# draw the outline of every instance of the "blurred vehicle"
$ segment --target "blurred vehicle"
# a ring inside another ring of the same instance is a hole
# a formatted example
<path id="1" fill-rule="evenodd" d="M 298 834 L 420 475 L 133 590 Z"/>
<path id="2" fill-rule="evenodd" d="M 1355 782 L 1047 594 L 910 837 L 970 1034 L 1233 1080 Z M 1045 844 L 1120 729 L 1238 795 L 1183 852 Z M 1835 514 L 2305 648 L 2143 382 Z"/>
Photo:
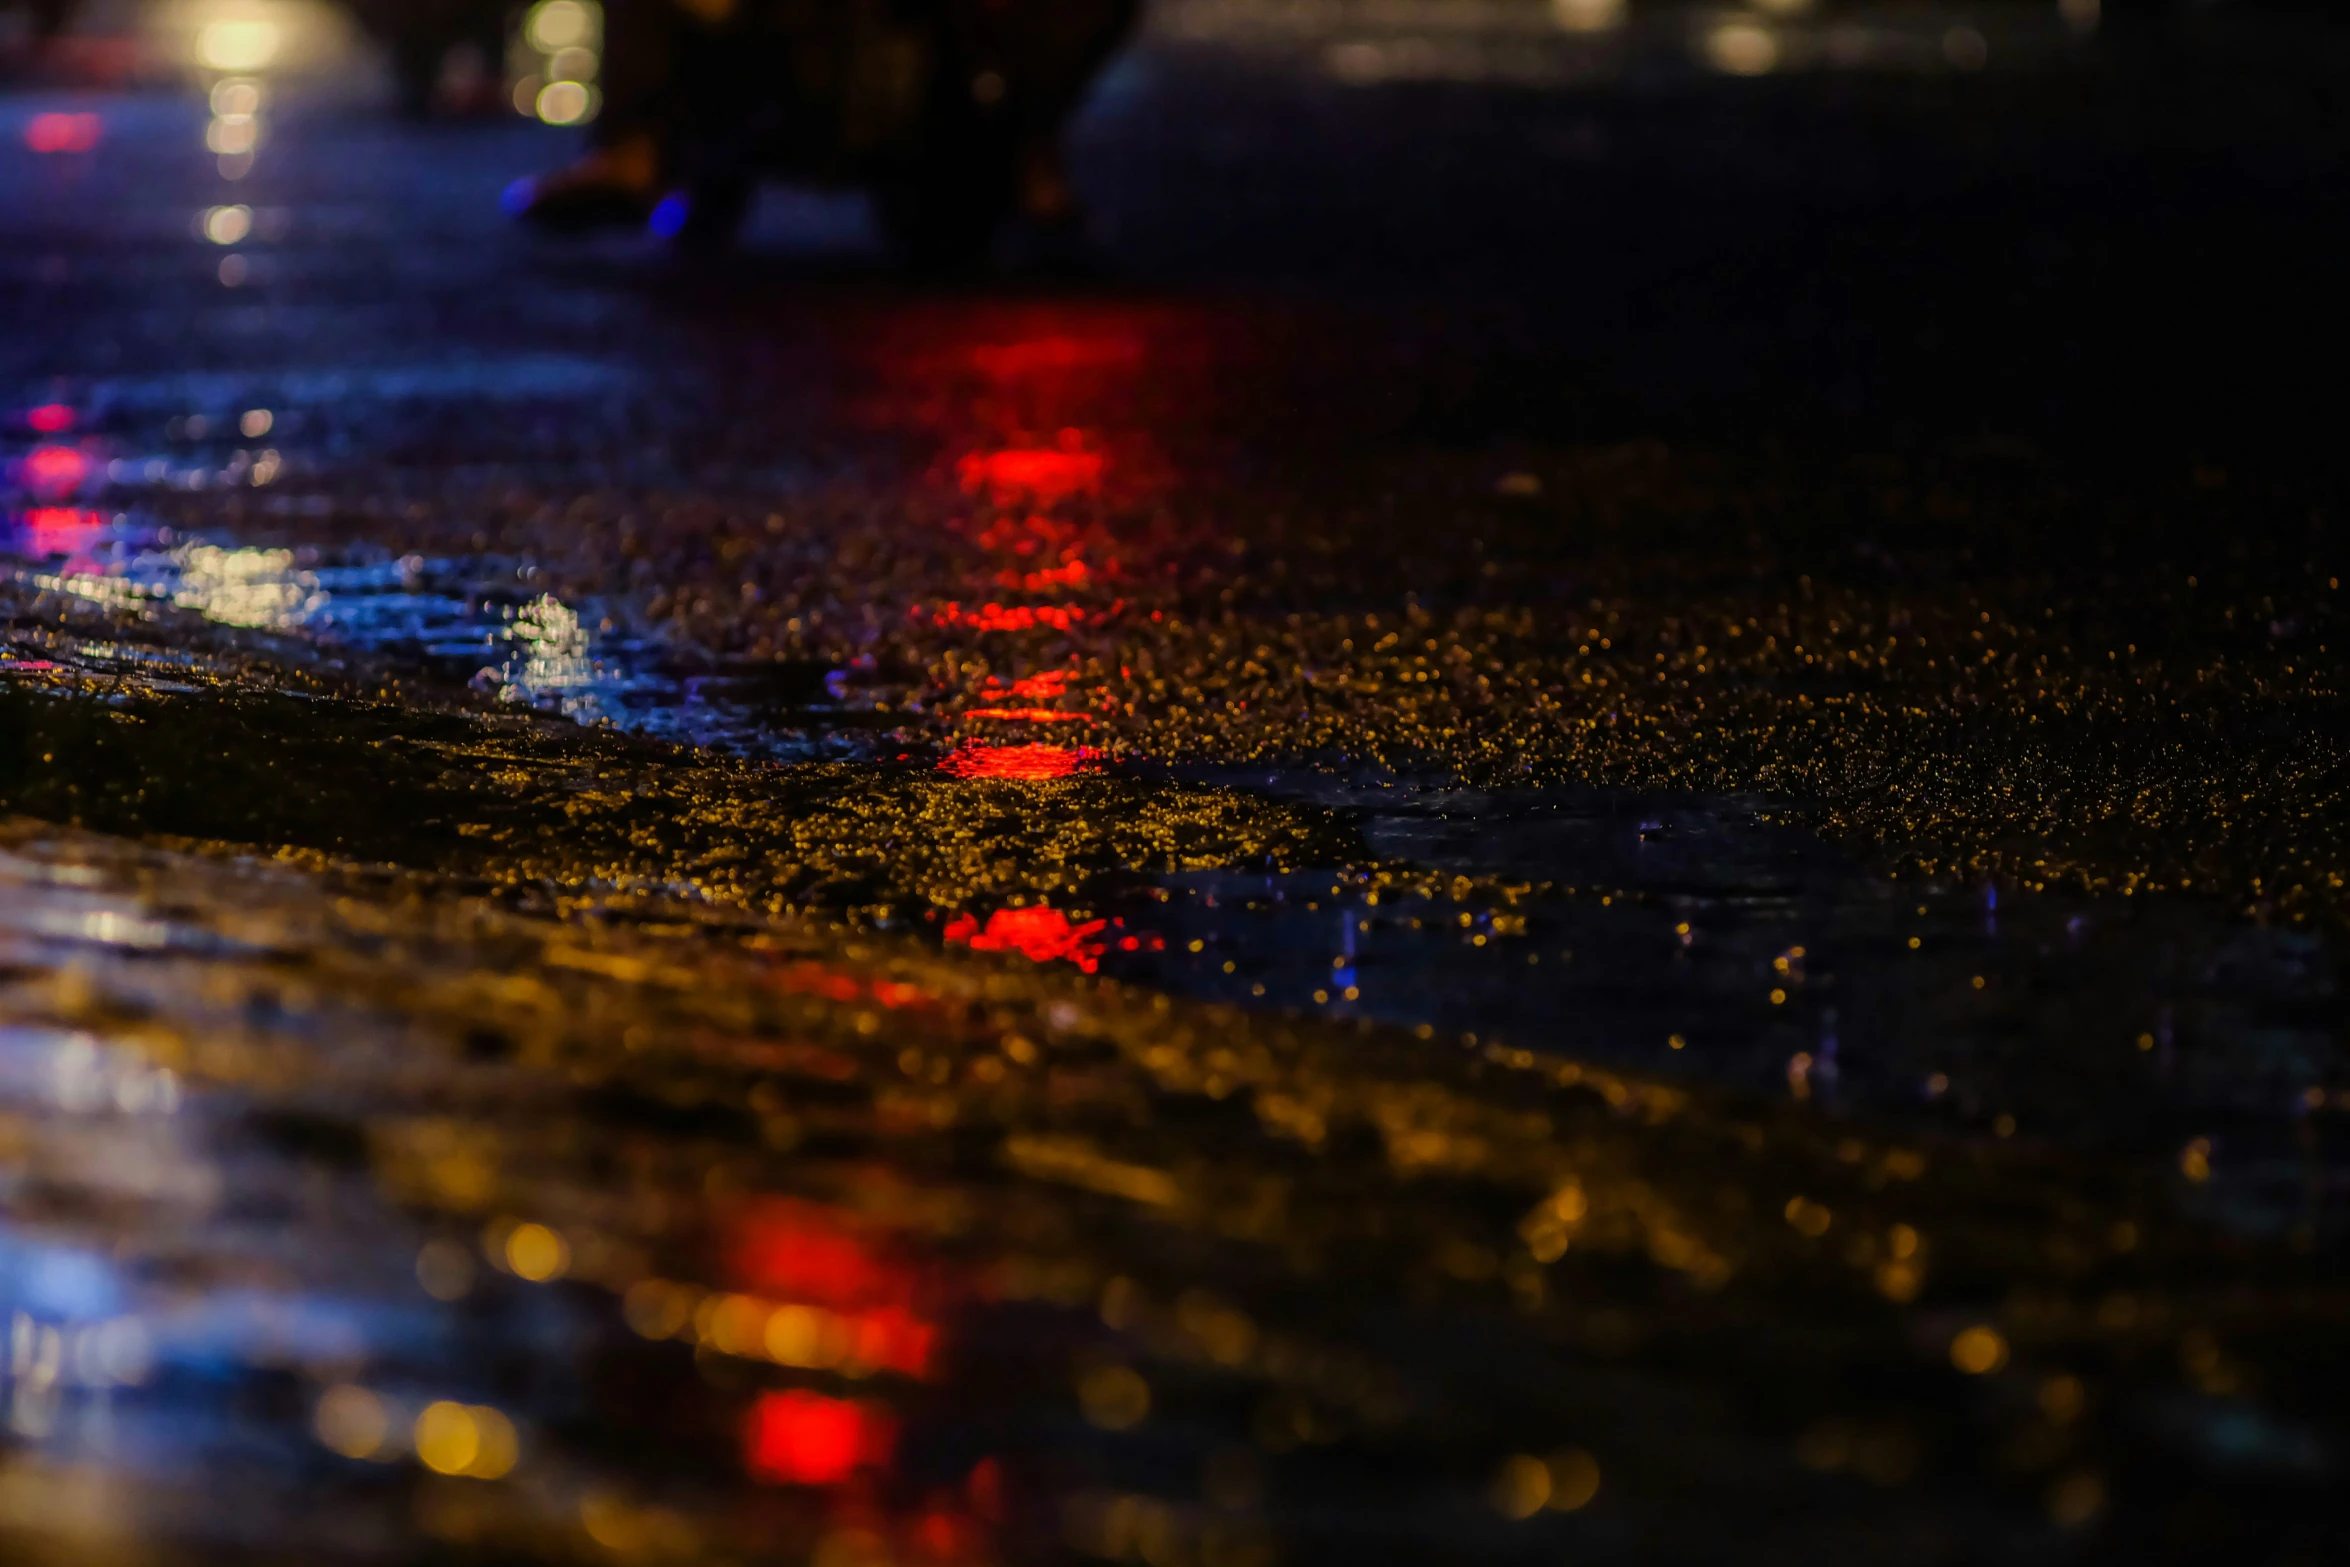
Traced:
<path id="1" fill-rule="evenodd" d="M 984 254 L 1004 217 L 1016 210 L 1044 228 L 1073 221 L 1074 203 L 1060 169 L 1060 138 L 1092 78 L 1132 25 L 1138 0 L 613 0 L 603 16 L 601 110 L 588 154 L 572 166 L 519 187 L 509 204 L 524 217 L 556 228 L 640 219 L 694 247 L 722 246 L 736 231 L 763 176 L 869 189 L 888 236 L 919 264 L 956 266 Z"/>

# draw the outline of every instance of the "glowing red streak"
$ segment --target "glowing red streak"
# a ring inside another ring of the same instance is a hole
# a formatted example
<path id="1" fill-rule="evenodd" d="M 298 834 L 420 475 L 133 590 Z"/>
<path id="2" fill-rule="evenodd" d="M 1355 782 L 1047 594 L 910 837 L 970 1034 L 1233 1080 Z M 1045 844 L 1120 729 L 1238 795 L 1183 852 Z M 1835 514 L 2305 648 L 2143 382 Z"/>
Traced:
<path id="1" fill-rule="evenodd" d="M 935 1326 L 898 1307 L 887 1307 L 848 1318 L 854 1350 L 851 1358 L 859 1364 L 892 1370 L 919 1380 L 927 1374 L 931 1352 L 938 1334 Z"/>
<path id="2" fill-rule="evenodd" d="M 998 499 L 1026 496 L 1047 503 L 1100 489 L 1105 465 L 1102 454 L 1081 450 L 1066 442 L 1061 448 L 1015 448 L 965 455 L 957 465 L 959 481 L 966 493 L 992 492 Z"/>
<path id="3" fill-rule="evenodd" d="M 894 1444 L 894 1430 L 887 1416 L 868 1406 L 827 1398 L 808 1391 L 765 1392 L 752 1407 L 745 1428 L 746 1466 L 754 1478 L 772 1483 L 827 1486 L 843 1483 L 859 1468 L 886 1464 Z"/>
<path id="4" fill-rule="evenodd" d="M 1069 961 L 1087 974 L 1095 973 L 1104 945 L 1098 934 L 1108 927 L 1106 919 L 1073 924 L 1062 911 L 1045 907 L 995 910 L 983 929 L 971 914 L 960 915 L 942 932 L 948 943 L 964 945 L 977 952 L 1015 951 L 1035 962 Z"/>
<path id="5" fill-rule="evenodd" d="M 925 1513 L 909 1532 L 922 1558 L 942 1564 L 972 1561 L 980 1555 L 981 1530 L 975 1521 L 943 1508 Z"/>
<path id="6" fill-rule="evenodd" d="M 27 123 L 24 134 L 25 145 L 34 152 L 48 154 L 91 151 L 101 137 L 103 123 L 100 115 L 89 113 L 65 113 L 51 112 L 37 115 Z"/>
<path id="7" fill-rule="evenodd" d="M 1019 631 L 1043 625 L 1068 632 L 1087 617 L 1083 607 L 1031 606 L 1005 606 L 991 602 L 977 610 L 965 612 L 958 603 L 950 602 L 931 614 L 940 625 L 966 624 L 983 631 Z"/>
<path id="8" fill-rule="evenodd" d="M 48 404 L 29 409 L 25 420 L 33 430 L 45 434 L 57 434 L 71 429 L 76 421 L 75 411 L 69 406 L 62 404 Z"/>
<path id="9" fill-rule="evenodd" d="M 909 1272 L 878 1257 L 867 1241 L 808 1204 L 778 1199 L 759 1205 L 738 1232 L 734 1255 L 736 1270 L 753 1290 L 778 1298 L 841 1307 L 872 1305 L 902 1306 L 911 1301 L 915 1283 Z"/>
<path id="10" fill-rule="evenodd" d="M 1132 363 L 1142 358 L 1142 344 L 1138 338 L 1123 336 L 1088 338 L 1072 336 L 1048 336 L 1019 342 L 981 345 L 972 350 L 972 362 L 982 373 L 995 378 L 1008 379 L 1044 373 L 1092 369 Z"/>
<path id="11" fill-rule="evenodd" d="M 1047 723 L 1064 722 L 1089 723 L 1093 721 L 1090 715 L 1045 708 L 1005 708 L 992 707 L 966 710 L 961 716 L 967 718 Z"/>
<path id="12" fill-rule="evenodd" d="M 1025 574 L 1009 571 L 1000 574 L 998 581 L 1008 586 L 1017 586 L 1029 591 L 1044 591 L 1056 588 L 1083 589 L 1090 579 L 1091 572 L 1083 560 L 1074 560 L 1061 567 L 1043 569 Z"/>
<path id="13" fill-rule="evenodd" d="M 1067 670 L 1055 670 L 1024 678 L 1014 683 L 1008 690 L 1011 696 L 1038 699 L 1052 699 L 1064 694 L 1071 676 Z"/>
<path id="14" fill-rule="evenodd" d="M 786 991 L 817 995 L 846 1005 L 870 998 L 892 1009 L 912 1006 L 930 998 L 919 986 L 888 980 L 864 980 L 814 962 L 800 962 L 783 969 L 774 976 L 773 982 Z"/>
<path id="15" fill-rule="evenodd" d="M 29 487 L 45 495 L 61 496 L 77 490 L 87 477 L 89 464 L 83 453 L 69 446 L 46 445 L 34 448 L 24 459 L 24 475 Z"/>
<path id="16" fill-rule="evenodd" d="M 1043 744 L 1000 746 L 964 745 L 940 761 L 940 769 L 958 777 L 1040 781 L 1069 777 L 1097 755 L 1088 748 L 1055 746 Z"/>

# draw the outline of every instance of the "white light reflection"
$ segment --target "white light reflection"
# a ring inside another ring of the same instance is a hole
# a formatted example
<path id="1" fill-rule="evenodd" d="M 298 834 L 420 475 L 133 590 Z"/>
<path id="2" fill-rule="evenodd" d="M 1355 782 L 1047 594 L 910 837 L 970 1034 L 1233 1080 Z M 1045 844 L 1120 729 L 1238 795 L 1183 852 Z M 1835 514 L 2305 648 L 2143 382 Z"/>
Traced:
<path id="1" fill-rule="evenodd" d="M 325 608 L 328 598 L 312 573 L 296 570 L 293 552 L 281 549 L 232 549 L 195 544 L 174 552 L 179 569 L 179 584 L 172 602 L 224 624 L 261 629 L 292 629 L 305 624 Z"/>
<path id="2" fill-rule="evenodd" d="M 518 655 L 507 662 L 501 699 L 512 702 L 528 701 L 543 693 L 573 690 L 593 684 L 597 674 L 587 657 L 588 635 L 577 614 L 551 595 L 544 595 L 517 611 L 506 635 L 519 647 Z"/>
<path id="3" fill-rule="evenodd" d="M 208 69 L 232 72 L 248 72 L 264 69 L 276 60 L 283 40 L 282 30 L 273 22 L 258 19 L 224 18 L 205 24 L 197 34 L 196 61 Z"/>
<path id="4" fill-rule="evenodd" d="M 587 118 L 590 105 L 590 89 L 575 81 L 555 81 L 544 87 L 537 95 L 535 106 L 538 117 L 549 125 L 574 125 Z"/>
<path id="5" fill-rule="evenodd" d="M 248 78 L 226 78 L 214 85 L 210 95 L 210 107 L 215 117 L 226 119 L 249 119 L 260 111 L 263 99 L 261 83 Z"/>
<path id="6" fill-rule="evenodd" d="M 207 128 L 206 145 L 209 150 L 224 157 L 250 154 L 258 144 L 258 125 L 251 116 L 215 118 Z"/>
<path id="7" fill-rule="evenodd" d="M 594 85 L 600 74 L 603 16 L 601 6 L 589 0 L 542 0 L 527 13 L 522 30 L 523 42 L 535 56 L 514 82 L 514 102 L 518 111 L 554 125 L 575 125 L 595 117 L 601 97 Z"/>
<path id="8" fill-rule="evenodd" d="M 240 243 L 251 233 L 253 224 L 252 209 L 241 204 L 209 208 L 202 218 L 202 230 L 205 238 L 215 245 L 228 246 Z"/>
<path id="9" fill-rule="evenodd" d="M 70 1115 L 168 1116 L 178 1111 L 183 1093 L 177 1073 L 154 1065 L 128 1049 L 104 1045 L 88 1034 L 51 1029 L 17 1027 L 0 1029 L 0 1099 L 51 1105 Z"/>
<path id="10" fill-rule="evenodd" d="M 525 26 L 525 34 L 533 46 L 544 53 L 553 54 L 565 49 L 586 44 L 595 30 L 595 20 L 578 0 L 546 0 L 531 12 Z"/>

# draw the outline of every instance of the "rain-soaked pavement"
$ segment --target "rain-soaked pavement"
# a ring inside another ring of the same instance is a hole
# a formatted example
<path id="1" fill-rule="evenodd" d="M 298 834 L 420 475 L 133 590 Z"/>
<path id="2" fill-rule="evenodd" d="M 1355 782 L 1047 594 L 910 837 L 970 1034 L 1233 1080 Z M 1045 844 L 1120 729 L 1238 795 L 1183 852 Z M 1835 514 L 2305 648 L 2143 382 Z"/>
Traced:
<path id="1" fill-rule="evenodd" d="M 1102 231 L 1094 262 L 937 286 L 895 272 L 853 199 L 773 194 L 742 256 L 694 267 L 635 237 L 557 246 L 503 228 L 496 194 L 563 144 L 519 124 L 402 127 L 313 83 L 201 93 L 0 98 L 0 381 L 9 479 L 0 716 L 0 1533 L 11 1561 L 939 1563 L 2337 1561 L 2350 1552 L 2342 945 L 2350 855 L 2339 598 L 2343 42 L 2302 22 L 2078 38 L 2038 7 L 1763 20 L 1642 11 L 1619 33 L 1552 26 L 1610 8 L 1171 5 L 1097 95 L 1077 148 Z"/>

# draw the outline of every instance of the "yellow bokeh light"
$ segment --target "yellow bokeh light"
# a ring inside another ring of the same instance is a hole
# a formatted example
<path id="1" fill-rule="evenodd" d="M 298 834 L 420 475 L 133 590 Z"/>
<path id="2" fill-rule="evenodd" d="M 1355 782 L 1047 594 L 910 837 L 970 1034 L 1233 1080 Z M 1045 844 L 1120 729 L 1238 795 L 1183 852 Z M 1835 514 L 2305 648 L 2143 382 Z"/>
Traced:
<path id="1" fill-rule="evenodd" d="M 1763 75 L 1776 68 L 1780 58 L 1780 47 L 1775 35 L 1766 27 L 1744 22 L 1727 22 L 1712 29 L 1704 39 L 1706 60 L 1717 70 L 1734 75 Z"/>
<path id="2" fill-rule="evenodd" d="M 553 56 L 548 67 L 548 77 L 555 81 L 583 83 L 592 81 L 598 73 L 600 63 L 596 52 L 585 48 L 574 47 L 562 50 Z"/>
<path id="3" fill-rule="evenodd" d="M 1547 1504 L 1552 1511 L 1573 1512 L 1587 1506 L 1598 1494 L 1601 1478 L 1599 1465 L 1590 1453 L 1578 1448 L 1569 1448 L 1553 1455 L 1547 1465 L 1550 1487 Z"/>
<path id="4" fill-rule="evenodd" d="M 250 117 L 258 112 L 262 102 L 262 92 L 258 83 L 244 78 L 229 78 L 216 83 L 210 95 L 210 106 L 215 115 L 227 117 Z"/>
<path id="5" fill-rule="evenodd" d="M 1954 1339 L 1950 1347 L 1950 1361 L 1959 1370 L 1970 1375 L 1984 1375 L 1997 1371 L 2006 1364 L 2010 1353 L 2007 1342 L 1999 1332 L 1987 1325 L 1976 1325 L 1963 1330 Z"/>
<path id="6" fill-rule="evenodd" d="M 498 1410 L 484 1406 L 473 1406 L 468 1412 L 472 1418 L 477 1438 L 477 1454 L 465 1472 L 470 1477 L 483 1480 L 496 1480 L 511 1472 L 518 1461 L 519 1451 L 517 1434 L 511 1421 Z"/>
<path id="7" fill-rule="evenodd" d="M 807 1368 L 821 1368 L 837 1357 L 827 1353 L 834 1348 L 826 1331 L 825 1313 L 804 1305 L 784 1305 L 770 1314 L 764 1326 L 763 1347 L 768 1357 L 782 1365 Z"/>
<path id="8" fill-rule="evenodd" d="M 470 1409 L 453 1401 L 440 1401 L 429 1406 L 418 1416 L 413 1429 L 413 1442 L 419 1459 L 426 1467 L 445 1475 L 462 1475 L 481 1453 L 481 1438 Z"/>
<path id="9" fill-rule="evenodd" d="M 1552 1478 L 1549 1468 L 1539 1459 L 1518 1453 L 1505 1461 L 1493 1484 L 1491 1495 L 1495 1507 L 1510 1519 L 1523 1521 L 1539 1513 L 1552 1497 Z"/>
<path id="10" fill-rule="evenodd" d="M 247 154 L 253 150 L 258 141 L 258 125 L 249 117 L 225 117 L 212 120 L 207 128 L 206 145 L 210 151 L 225 156 Z"/>
<path id="11" fill-rule="evenodd" d="M 1608 30 L 1621 26 L 1626 18 L 1627 0 L 1551 0 L 1551 9 L 1556 25 L 1568 32 L 1595 32 Z M 1531 493 L 1539 494 L 1539 480 L 1532 487 Z M 1511 475 L 1512 479 L 1532 478 L 1532 475 Z M 1519 492 L 1525 492 L 1522 485 Z"/>
<path id="12" fill-rule="evenodd" d="M 534 1283 L 548 1282 L 560 1277 L 568 1270 L 570 1256 L 569 1247 L 560 1235 L 542 1224 L 526 1223 L 516 1226 L 506 1237 L 503 1250 L 507 1266 L 517 1276 Z"/>
<path id="13" fill-rule="evenodd" d="M 281 30 L 276 24 L 262 20 L 223 19 L 211 22 L 200 30 L 196 44 L 196 59 L 204 67 L 224 71 L 251 71 L 265 68 L 277 57 L 282 41 Z"/>
<path id="14" fill-rule="evenodd" d="M 590 96 L 586 87 L 577 82 L 557 81 L 549 84 L 540 91 L 535 104 L 536 113 L 541 120 L 552 125 L 576 124 L 587 117 L 590 105 Z"/>
<path id="15" fill-rule="evenodd" d="M 692 1318 L 693 1294 L 690 1288 L 653 1278 L 632 1285 L 623 1296 L 623 1316 L 632 1330 L 649 1339 L 664 1339 L 674 1336 L 686 1327 Z"/>
<path id="16" fill-rule="evenodd" d="M 2051 1422 L 2059 1425 L 2068 1424 L 2079 1417 L 2086 1404 L 2086 1386 L 2079 1378 L 2068 1373 L 2060 1373 L 2047 1378 L 2041 1385 L 2037 1401 L 2043 1413 Z"/>
<path id="17" fill-rule="evenodd" d="M 205 238 L 216 245 L 234 245 L 245 239 L 251 232 L 253 215 L 250 208 L 242 205 L 212 207 L 205 213 L 202 226 Z"/>
<path id="18" fill-rule="evenodd" d="M 1123 1430 L 1139 1424 L 1148 1414 L 1151 1400 L 1149 1387 L 1141 1376 L 1125 1366 L 1105 1366 L 1087 1373 L 1079 1382 L 1078 1391 L 1081 1405 L 1089 1422 L 1105 1430 Z"/>
<path id="19" fill-rule="evenodd" d="M 1824 1205 L 1802 1196 L 1798 1196 L 1789 1200 L 1784 1209 L 1784 1216 L 1789 1225 L 1808 1238 L 1816 1239 L 1825 1234 L 1833 1222 L 1833 1212 Z"/>
<path id="20" fill-rule="evenodd" d="M 314 1413 L 313 1428 L 321 1444 L 342 1456 L 355 1459 L 371 1458 L 381 1452 L 390 1433 L 390 1418 L 381 1400 L 369 1390 L 352 1384 L 339 1384 L 322 1395 Z"/>
<path id="21" fill-rule="evenodd" d="M 438 1474 L 488 1480 L 501 1478 L 513 1470 L 520 1454 L 517 1434 L 511 1421 L 497 1409 L 442 1400 L 427 1407 L 417 1418 L 411 1435 L 419 1461 Z"/>
<path id="22" fill-rule="evenodd" d="M 534 47 L 549 54 L 584 43 L 590 34 L 592 20 L 586 6 L 575 0 L 546 0 L 532 10 L 525 24 L 525 35 Z"/>

